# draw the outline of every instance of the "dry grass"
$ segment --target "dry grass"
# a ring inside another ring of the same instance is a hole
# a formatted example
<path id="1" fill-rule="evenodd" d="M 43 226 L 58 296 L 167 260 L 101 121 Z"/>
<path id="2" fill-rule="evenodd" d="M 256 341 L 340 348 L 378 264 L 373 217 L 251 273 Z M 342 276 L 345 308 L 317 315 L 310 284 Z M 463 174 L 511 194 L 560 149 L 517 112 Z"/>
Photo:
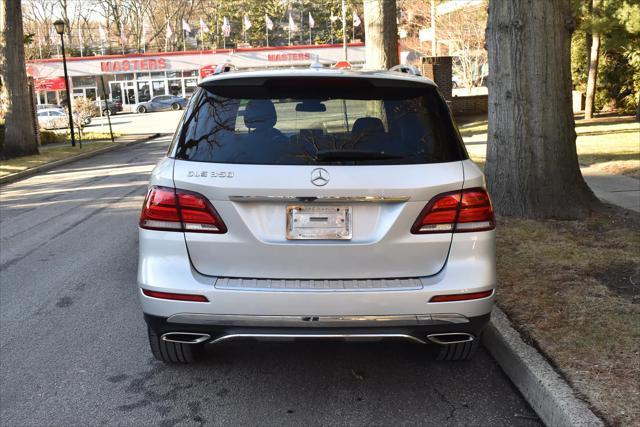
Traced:
<path id="1" fill-rule="evenodd" d="M 614 174 L 622 174 L 634 177 L 640 177 L 640 123 L 625 120 L 621 122 L 610 121 L 606 123 L 578 123 L 576 127 L 577 137 L 576 146 L 580 164 L 584 166 L 598 165 L 604 171 Z M 460 132 L 465 136 L 467 150 L 472 160 L 482 165 L 486 160 L 486 133 L 486 123 L 482 122 L 464 129 Z"/>
<path id="2" fill-rule="evenodd" d="M 623 160 L 603 162 L 594 164 L 591 168 L 602 172 L 606 174 L 611 174 L 624 175 L 639 179 L 640 179 L 640 159 L 634 159 L 630 160 Z"/>
<path id="3" fill-rule="evenodd" d="M 55 161 L 93 151 L 112 145 L 110 141 L 83 143 L 83 147 L 81 150 L 79 146 L 73 147 L 67 145 L 63 146 L 53 147 L 40 150 L 41 154 L 37 155 L 23 157 L 0 161 L 0 177 L 4 176 Z"/>
<path id="4" fill-rule="evenodd" d="M 460 132 L 463 137 L 469 137 L 478 134 L 486 134 L 488 127 L 488 120 L 483 120 L 485 121 L 480 121 L 472 124 L 460 126 Z"/>
<path id="5" fill-rule="evenodd" d="M 616 208 L 609 207 L 584 221 L 547 221 L 501 220 L 497 232 L 499 304 L 508 314 L 523 334 L 534 342 L 565 375 L 577 390 L 586 397 L 596 410 L 614 425 L 640 425 L 640 215 Z"/>

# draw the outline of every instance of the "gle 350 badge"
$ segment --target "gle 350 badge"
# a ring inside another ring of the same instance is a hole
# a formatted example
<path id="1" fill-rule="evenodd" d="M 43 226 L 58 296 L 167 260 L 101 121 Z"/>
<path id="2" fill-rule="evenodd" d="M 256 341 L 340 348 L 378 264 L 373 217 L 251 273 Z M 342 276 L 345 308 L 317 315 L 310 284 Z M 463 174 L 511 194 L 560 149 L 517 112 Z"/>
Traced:
<path id="1" fill-rule="evenodd" d="M 234 171 L 189 171 L 187 175 L 188 177 L 205 178 L 209 177 L 212 178 L 234 178 Z"/>

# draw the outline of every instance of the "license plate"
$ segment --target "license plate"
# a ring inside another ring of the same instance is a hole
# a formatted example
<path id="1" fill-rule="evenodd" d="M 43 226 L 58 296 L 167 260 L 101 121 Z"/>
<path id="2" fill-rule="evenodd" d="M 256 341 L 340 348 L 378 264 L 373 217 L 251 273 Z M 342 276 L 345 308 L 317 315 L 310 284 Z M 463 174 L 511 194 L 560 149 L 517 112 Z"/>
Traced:
<path id="1" fill-rule="evenodd" d="M 287 239 L 292 240 L 347 240 L 352 238 L 351 213 L 352 211 L 350 206 L 287 206 Z"/>

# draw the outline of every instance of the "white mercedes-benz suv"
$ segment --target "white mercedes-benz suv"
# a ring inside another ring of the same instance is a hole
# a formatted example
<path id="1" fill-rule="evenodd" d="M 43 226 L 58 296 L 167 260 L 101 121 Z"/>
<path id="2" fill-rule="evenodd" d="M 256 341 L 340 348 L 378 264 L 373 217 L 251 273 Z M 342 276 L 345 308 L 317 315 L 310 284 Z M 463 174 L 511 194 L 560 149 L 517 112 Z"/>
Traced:
<path id="1" fill-rule="evenodd" d="M 495 282 L 494 216 L 482 173 L 468 157 L 447 106 L 433 82 L 423 77 L 393 72 L 357 72 L 345 70 L 313 69 L 222 73 L 203 80 L 187 106 L 166 157 L 154 168 L 140 217 L 138 283 L 151 349 L 157 360 L 182 363 L 192 362 L 205 345 L 236 339 L 337 339 L 360 340 L 401 339 L 432 345 L 438 360 L 461 360 L 471 358 L 493 306 Z"/>

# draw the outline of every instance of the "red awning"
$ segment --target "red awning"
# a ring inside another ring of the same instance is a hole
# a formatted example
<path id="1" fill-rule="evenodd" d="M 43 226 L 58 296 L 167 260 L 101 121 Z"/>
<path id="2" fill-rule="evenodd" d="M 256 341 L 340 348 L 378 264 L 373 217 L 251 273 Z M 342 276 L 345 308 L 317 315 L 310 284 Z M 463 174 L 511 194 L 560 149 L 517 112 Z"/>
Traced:
<path id="1" fill-rule="evenodd" d="M 66 86 L 64 77 L 53 77 L 55 78 L 43 79 L 35 79 L 34 82 L 35 90 L 40 91 L 53 91 L 62 90 L 66 89 Z"/>
<path id="2" fill-rule="evenodd" d="M 204 78 L 214 73 L 215 69 L 217 65 L 207 65 L 205 66 L 200 68 L 199 73 L 200 71 L 200 78 Z"/>

